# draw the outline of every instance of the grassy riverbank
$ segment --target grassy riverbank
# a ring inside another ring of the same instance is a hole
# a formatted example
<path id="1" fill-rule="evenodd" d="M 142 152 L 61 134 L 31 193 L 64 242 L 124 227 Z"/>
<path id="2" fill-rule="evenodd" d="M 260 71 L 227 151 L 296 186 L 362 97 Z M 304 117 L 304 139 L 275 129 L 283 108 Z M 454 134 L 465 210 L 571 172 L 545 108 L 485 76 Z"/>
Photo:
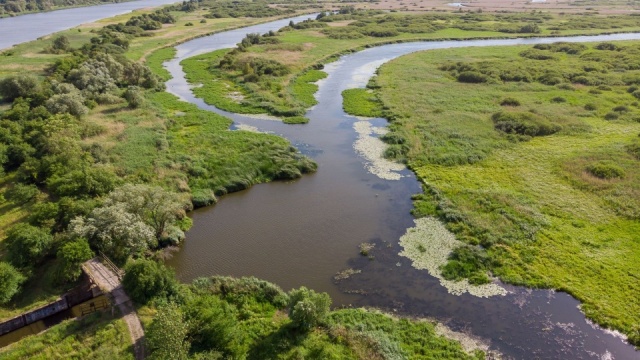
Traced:
<path id="1" fill-rule="evenodd" d="M 395 139 L 387 154 L 407 162 L 425 185 L 425 195 L 416 196 L 415 214 L 437 216 L 467 245 L 453 255 L 443 270 L 449 278 L 472 277 L 488 270 L 507 282 L 534 287 L 549 287 L 569 292 L 580 300 L 587 316 L 603 326 L 623 331 L 637 345 L 640 341 L 640 306 L 637 296 L 640 291 L 640 268 L 636 259 L 640 258 L 640 188 L 639 155 L 640 116 L 635 82 L 640 73 L 634 65 L 640 46 L 636 41 L 611 44 L 568 45 L 437 50 L 404 56 L 383 66 L 375 82 L 380 88 L 376 93 L 391 120 L 389 139 Z"/>
<path id="2" fill-rule="evenodd" d="M 539 13 L 502 15 L 469 13 L 461 14 L 419 14 L 409 15 L 346 10 L 341 14 L 325 16 L 320 19 L 286 27 L 275 33 L 258 36 L 247 37 L 239 49 L 230 52 L 218 51 L 183 60 L 183 65 L 189 81 L 199 87 L 194 91 L 208 103 L 229 111 L 244 113 L 255 113 L 264 112 L 283 117 L 302 116 L 307 108 L 316 103 L 307 91 L 300 87 L 315 79 L 314 75 L 308 78 L 308 71 L 336 59 L 338 55 L 380 44 L 421 40 L 492 38 L 505 38 L 529 36 L 553 36 L 638 31 L 640 27 L 637 17 L 629 16 L 606 17 L 602 16 L 563 16 Z"/>

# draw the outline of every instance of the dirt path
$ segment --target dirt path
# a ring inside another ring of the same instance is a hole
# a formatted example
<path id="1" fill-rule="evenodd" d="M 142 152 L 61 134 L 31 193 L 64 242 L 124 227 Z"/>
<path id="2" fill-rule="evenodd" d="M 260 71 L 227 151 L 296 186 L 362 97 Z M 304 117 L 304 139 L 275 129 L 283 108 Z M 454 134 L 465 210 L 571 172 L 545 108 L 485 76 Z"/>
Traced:
<path id="1" fill-rule="evenodd" d="M 113 302 L 121 312 L 129 330 L 131 339 L 134 346 L 134 352 L 136 360 L 141 360 L 145 358 L 144 335 L 144 331 L 141 324 L 134 307 L 130 299 L 127 295 L 122 287 L 119 277 L 110 269 L 100 262 L 98 258 L 94 258 L 84 263 L 83 266 L 88 274 L 101 289 L 110 296 Z"/>

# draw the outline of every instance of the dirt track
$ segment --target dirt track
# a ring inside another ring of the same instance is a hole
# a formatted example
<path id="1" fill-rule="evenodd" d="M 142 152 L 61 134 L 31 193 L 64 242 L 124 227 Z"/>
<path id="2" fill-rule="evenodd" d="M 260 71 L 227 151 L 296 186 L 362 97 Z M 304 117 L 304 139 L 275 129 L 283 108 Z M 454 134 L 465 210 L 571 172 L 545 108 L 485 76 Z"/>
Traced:
<path id="1" fill-rule="evenodd" d="M 93 258 L 82 265 L 93 280 L 105 293 L 109 294 L 113 303 L 121 312 L 129 330 L 131 339 L 134 347 L 134 355 L 137 360 L 141 360 L 145 358 L 144 335 L 144 331 L 141 324 L 134 307 L 130 299 L 122 287 L 119 277 L 110 269 L 100 262 L 98 258 Z"/>

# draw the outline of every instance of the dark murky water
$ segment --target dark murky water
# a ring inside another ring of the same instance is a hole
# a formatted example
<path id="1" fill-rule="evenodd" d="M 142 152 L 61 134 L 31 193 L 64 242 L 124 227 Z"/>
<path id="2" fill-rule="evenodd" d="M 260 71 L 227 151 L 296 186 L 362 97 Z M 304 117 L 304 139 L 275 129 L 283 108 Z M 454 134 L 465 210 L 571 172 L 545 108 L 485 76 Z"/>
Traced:
<path id="1" fill-rule="evenodd" d="M 399 256 L 398 238 L 412 225 L 410 196 L 420 191 L 418 183 L 409 171 L 402 171 L 403 179 L 396 181 L 383 180 L 365 171 L 364 159 L 355 154 L 353 144 L 357 137 L 352 124 L 357 120 L 341 110 L 341 93 L 344 89 L 364 86 L 377 67 L 388 60 L 414 51 L 454 47 L 529 44 L 563 41 L 601 41 L 638 39 L 640 34 L 624 34 L 596 37 L 463 41 L 397 44 L 370 49 L 344 57 L 326 67 L 329 77 L 323 81 L 316 96 L 320 103 L 307 113 L 310 124 L 294 126 L 227 113 L 205 103 L 191 94 L 179 64 L 182 59 L 202 53 L 233 46 L 247 33 L 274 30 L 288 23 L 288 19 L 271 24 L 265 24 L 199 39 L 179 46 L 177 58 L 165 64 L 175 77 L 168 83 L 169 91 L 203 108 L 231 117 L 236 124 L 249 125 L 284 136 L 320 164 L 318 172 L 293 182 L 262 184 L 245 191 L 226 196 L 214 207 L 196 211 L 193 215 L 195 224 L 182 248 L 169 262 L 185 282 L 199 276 L 218 274 L 241 276 L 252 275 L 274 282 L 287 289 L 303 285 L 331 293 L 336 306 L 373 306 L 408 315 L 435 318 L 458 330 L 463 330 L 486 340 L 508 357 L 520 359 L 639 359 L 640 354 L 618 337 L 590 325 L 578 308 L 580 303 L 565 293 L 509 287 L 510 295 L 485 299 L 469 295 L 453 296 L 425 271 L 413 270 L 408 259 Z M 333 281 L 333 274 L 347 268 L 361 269 L 362 273 L 340 282 Z M 358 245 L 363 242 L 375 242 L 374 261 L 359 255 Z M 376 119 L 375 126 L 384 126 L 384 120 Z"/>

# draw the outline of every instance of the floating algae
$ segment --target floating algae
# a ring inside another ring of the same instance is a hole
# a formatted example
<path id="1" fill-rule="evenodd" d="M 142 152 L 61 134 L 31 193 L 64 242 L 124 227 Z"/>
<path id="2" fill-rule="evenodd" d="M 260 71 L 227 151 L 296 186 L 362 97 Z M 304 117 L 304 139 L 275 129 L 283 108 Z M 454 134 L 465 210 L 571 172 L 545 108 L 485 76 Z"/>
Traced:
<path id="1" fill-rule="evenodd" d="M 404 248 L 399 254 L 412 260 L 412 266 L 418 269 L 423 269 L 427 270 L 429 274 L 439 279 L 441 285 L 447 288 L 448 292 L 455 295 L 460 295 L 467 292 L 472 295 L 480 297 L 487 297 L 499 295 L 506 295 L 507 291 L 503 288 L 496 284 L 472 285 L 465 279 L 456 282 L 444 279 L 440 272 L 440 267 L 446 263 L 449 255 L 455 248 L 463 244 L 461 241 L 457 240 L 453 234 L 445 228 L 443 224 L 436 219 L 431 217 L 426 217 L 420 219 L 414 220 L 416 226 L 408 229 L 406 233 L 400 239 L 400 245 Z"/>
<path id="2" fill-rule="evenodd" d="M 373 127 L 369 121 L 358 121 L 354 123 L 354 128 L 358 134 L 358 138 L 355 142 L 353 146 L 357 153 L 366 160 L 366 170 L 382 179 L 389 180 L 399 180 L 403 176 L 397 172 L 404 170 L 404 165 L 388 160 L 384 158 L 384 152 L 387 146 L 383 141 L 378 138 L 378 135 L 383 135 L 387 129 L 379 127 Z"/>

